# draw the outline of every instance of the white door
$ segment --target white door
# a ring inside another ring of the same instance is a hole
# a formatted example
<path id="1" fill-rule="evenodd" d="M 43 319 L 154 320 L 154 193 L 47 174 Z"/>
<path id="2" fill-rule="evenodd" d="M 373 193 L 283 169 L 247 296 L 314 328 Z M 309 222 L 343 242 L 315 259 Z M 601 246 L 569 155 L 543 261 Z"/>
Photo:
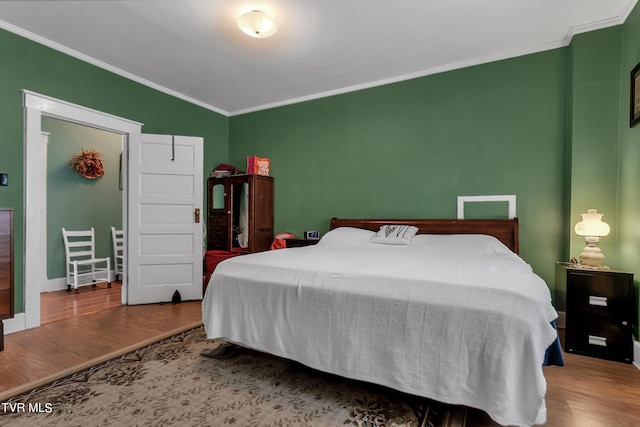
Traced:
<path id="1" fill-rule="evenodd" d="M 203 139 L 199 137 L 142 134 L 134 133 L 129 137 L 128 216 L 125 230 L 127 242 L 125 273 L 127 280 L 127 304 L 141 304 L 171 301 L 173 293 L 178 290 L 183 301 L 202 299 L 202 253 Z"/>

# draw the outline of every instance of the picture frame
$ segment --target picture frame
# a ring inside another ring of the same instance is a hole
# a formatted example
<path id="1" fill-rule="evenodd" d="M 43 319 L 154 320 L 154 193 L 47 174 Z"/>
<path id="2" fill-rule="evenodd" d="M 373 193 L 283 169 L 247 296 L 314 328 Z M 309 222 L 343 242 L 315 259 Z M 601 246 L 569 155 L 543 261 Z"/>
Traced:
<path id="1" fill-rule="evenodd" d="M 630 77 L 630 127 L 634 126 L 640 122 L 640 63 L 638 63 L 631 72 Z"/>

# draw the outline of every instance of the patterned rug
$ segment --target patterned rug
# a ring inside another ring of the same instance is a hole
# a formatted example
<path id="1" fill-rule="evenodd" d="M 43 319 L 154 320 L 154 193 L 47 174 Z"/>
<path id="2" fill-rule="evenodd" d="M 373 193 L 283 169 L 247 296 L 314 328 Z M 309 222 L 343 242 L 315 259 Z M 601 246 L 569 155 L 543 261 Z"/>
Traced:
<path id="1" fill-rule="evenodd" d="M 465 408 L 446 405 L 411 396 L 388 389 L 319 372 L 294 362 L 248 349 L 239 349 L 233 357 L 222 359 L 200 356 L 202 350 L 224 344 L 218 341 L 207 341 L 203 327 L 199 327 L 144 347 L 2 402 L 0 410 L 0 426 L 171 426 L 262 426 L 295 427 L 299 426 L 418 427 L 457 427 L 465 425 Z"/>

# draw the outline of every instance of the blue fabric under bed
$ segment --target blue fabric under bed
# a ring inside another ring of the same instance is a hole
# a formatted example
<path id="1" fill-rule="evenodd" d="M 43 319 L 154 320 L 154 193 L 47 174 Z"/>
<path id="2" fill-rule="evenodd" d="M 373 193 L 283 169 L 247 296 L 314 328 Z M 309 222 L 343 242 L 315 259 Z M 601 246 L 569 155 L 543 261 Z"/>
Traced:
<path id="1" fill-rule="evenodd" d="M 558 366 L 564 366 L 564 362 L 563 358 L 561 344 L 558 336 L 554 342 L 546 351 L 543 366 L 549 366 L 553 365 Z M 557 330 L 556 320 L 551 322 L 553 328 Z"/>

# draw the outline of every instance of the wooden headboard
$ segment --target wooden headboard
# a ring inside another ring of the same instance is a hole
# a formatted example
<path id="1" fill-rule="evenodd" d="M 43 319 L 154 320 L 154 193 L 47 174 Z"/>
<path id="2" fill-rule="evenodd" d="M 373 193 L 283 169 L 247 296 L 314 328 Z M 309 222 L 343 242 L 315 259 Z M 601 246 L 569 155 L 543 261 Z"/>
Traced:
<path id="1" fill-rule="evenodd" d="M 518 218 L 508 219 L 344 219 L 335 217 L 331 219 L 330 230 L 340 227 L 352 227 L 365 229 L 373 231 L 378 231 L 382 225 L 410 225 L 418 227 L 420 234 L 484 234 L 494 236 L 515 253 L 519 253 Z"/>

